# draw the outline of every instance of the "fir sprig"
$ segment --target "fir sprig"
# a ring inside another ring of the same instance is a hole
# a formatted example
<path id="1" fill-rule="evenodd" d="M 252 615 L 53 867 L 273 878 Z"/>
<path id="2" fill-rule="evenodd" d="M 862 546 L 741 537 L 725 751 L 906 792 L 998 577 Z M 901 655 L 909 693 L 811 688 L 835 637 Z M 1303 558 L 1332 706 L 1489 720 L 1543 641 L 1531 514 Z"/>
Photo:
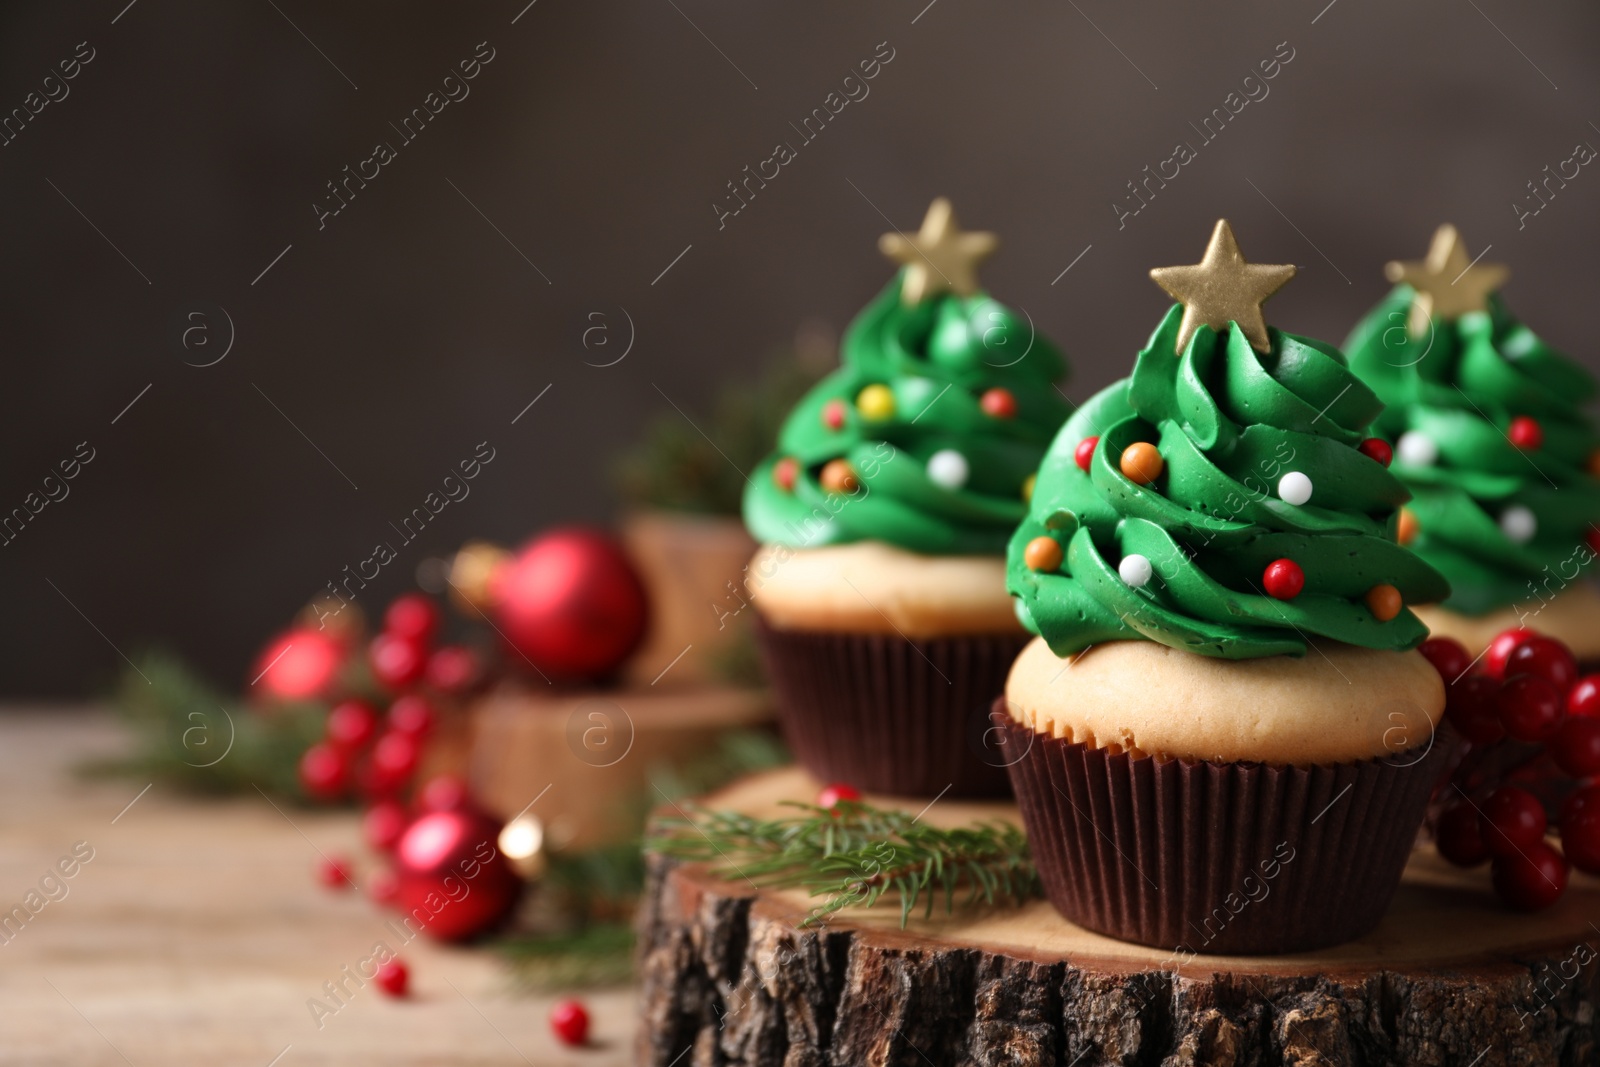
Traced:
<path id="1" fill-rule="evenodd" d="M 887 893 L 897 894 L 903 928 L 920 900 L 925 904 L 924 916 L 931 916 L 935 898 L 943 893 L 947 913 L 954 909 L 958 892 L 967 904 L 1001 900 L 1019 903 L 1043 893 L 1023 830 L 1008 823 L 983 822 L 948 830 L 925 824 L 907 812 L 880 809 L 860 802 L 844 801 L 830 809 L 788 801 L 796 815 L 764 820 L 736 812 L 691 808 L 687 817 L 662 818 L 654 825 L 646 849 L 681 860 L 710 864 L 712 872 L 725 879 L 743 879 L 762 888 L 804 888 L 810 896 L 822 898 L 803 925 L 814 925 L 846 907 L 872 907 Z"/>

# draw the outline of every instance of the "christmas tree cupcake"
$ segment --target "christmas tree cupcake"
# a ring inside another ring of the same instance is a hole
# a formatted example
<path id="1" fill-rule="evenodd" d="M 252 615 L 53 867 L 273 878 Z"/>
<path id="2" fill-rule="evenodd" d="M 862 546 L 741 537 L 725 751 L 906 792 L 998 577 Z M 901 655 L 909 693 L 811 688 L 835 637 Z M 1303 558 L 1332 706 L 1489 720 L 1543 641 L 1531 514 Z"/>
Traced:
<path id="1" fill-rule="evenodd" d="M 1024 320 L 980 291 L 974 268 L 997 244 L 992 234 L 961 232 L 947 200 L 933 203 L 918 235 L 885 234 L 883 252 L 904 265 L 894 280 L 852 323 L 843 341 L 842 365 L 803 399 L 782 428 L 776 453 L 752 473 L 744 500 L 745 523 L 762 546 L 746 571 L 765 659 L 789 743 L 811 774 L 868 791 L 908 796 L 1003 794 L 1008 788 L 1000 754 L 986 748 L 988 710 L 1025 638 L 1005 590 L 1004 555 L 1008 537 L 1024 513 L 1032 474 L 1068 408 L 1054 384 L 1066 373 L 1062 356 Z"/>
<path id="2" fill-rule="evenodd" d="M 1495 293 L 1509 273 L 1499 264 L 1470 261 L 1454 226 L 1438 229 L 1426 260 L 1388 264 L 1396 288 L 1358 325 L 1347 343 L 1352 367 L 1388 406 L 1377 425 L 1394 443 L 1394 471 L 1414 494 L 1400 522 L 1400 540 L 1449 578 L 1453 593 L 1442 605 L 1419 614 L 1434 633 L 1461 640 L 1474 654 L 1505 628 L 1528 625 L 1567 644 L 1587 670 L 1600 669 L 1600 597 L 1592 583 L 1595 555 L 1600 548 L 1600 437 L 1581 409 L 1596 393 L 1594 379 L 1508 313 Z"/>
<path id="3" fill-rule="evenodd" d="M 1191 953 L 1282 953 L 1337 943 L 1373 927 L 1397 885 L 1446 746 L 1432 742 L 1445 705 L 1439 674 L 1414 650 L 1427 632 L 1408 606 L 1446 595 L 1444 579 L 1395 541 L 1396 510 L 1408 497 L 1365 430 L 1381 406 L 1332 346 L 1267 327 L 1260 305 L 1294 275 L 1294 267 L 1246 263 L 1226 222 L 1219 222 L 1201 264 L 1152 270 L 1153 279 L 1177 300 L 1136 360 L 1132 375 L 1091 398 L 1063 427 L 1042 464 L 1028 515 L 1011 541 L 1007 580 L 1034 640 L 1017 659 L 994 717 L 1014 747 L 1010 773 L 1050 901 L 1071 921 L 1115 937 Z"/>

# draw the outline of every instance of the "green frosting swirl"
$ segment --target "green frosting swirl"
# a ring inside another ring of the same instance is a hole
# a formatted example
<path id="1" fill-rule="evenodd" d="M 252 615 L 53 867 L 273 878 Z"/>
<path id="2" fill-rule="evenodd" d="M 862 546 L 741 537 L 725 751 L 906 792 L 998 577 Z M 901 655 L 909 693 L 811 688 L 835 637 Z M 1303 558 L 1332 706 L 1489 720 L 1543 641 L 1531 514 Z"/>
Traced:
<path id="1" fill-rule="evenodd" d="M 1190 652 L 1231 659 L 1305 653 L 1309 637 L 1323 637 L 1374 649 L 1408 649 L 1423 641 L 1427 630 L 1409 609 L 1380 622 L 1364 599 L 1376 584 L 1395 585 L 1406 603 L 1439 600 L 1448 590 L 1439 574 L 1394 542 L 1395 509 L 1408 498 L 1404 487 L 1382 465 L 1356 449 L 1380 405 L 1332 346 L 1270 329 L 1271 353 L 1257 354 L 1234 323 L 1222 335 L 1203 325 L 1175 355 L 1182 306 L 1174 306 L 1138 357 L 1133 373 L 1086 402 L 1063 427 L 1042 463 L 1028 516 L 1013 536 L 1008 559 L 1008 588 L 1018 599 L 1018 617 L 1062 657 L 1108 640 L 1147 639 Z M 1158 445 L 1165 471 L 1148 487 L 1133 483 L 1119 469 L 1123 449 L 1140 440 Z M 1286 557 L 1304 569 L 1304 590 L 1291 600 L 1266 595 L 1262 574 L 1270 563 Z M 1064 559 L 1055 571 L 1037 572 L 1024 560 L 1029 543 L 1047 535 L 1063 549 Z M 1278 498 L 1278 482 L 1291 470 L 1306 474 L 1313 484 L 1310 501 L 1297 507 Z M 1154 575 L 1138 589 L 1121 579 L 1118 564 L 1134 553 L 1149 560 Z M 1086 472 L 1074 460 L 1080 441 L 1099 437 Z"/>
<path id="2" fill-rule="evenodd" d="M 1394 470 L 1411 491 L 1419 532 L 1410 547 L 1450 579 L 1452 594 L 1444 606 L 1464 614 L 1476 615 L 1560 592 L 1595 555 L 1588 542 L 1600 517 L 1600 482 L 1586 471 L 1600 438 L 1580 408 L 1596 394 L 1591 375 L 1547 345 L 1492 297 L 1489 312 L 1467 313 L 1453 320 L 1433 320 L 1427 337 L 1410 337 L 1406 325 L 1414 290 L 1399 285 L 1356 326 L 1347 343 L 1352 367 L 1388 406 L 1376 425 L 1393 440 L 1413 430 L 1434 443 L 1438 457 L 1433 464 L 1409 464 L 1397 453 Z M 1513 446 L 1507 434 L 1513 417 L 1535 418 L 1542 432 L 1542 445 L 1527 452 Z M 1501 526 L 1502 516 L 1515 507 L 1526 508 L 1536 520 L 1531 540 L 1513 540 Z"/>
<path id="3" fill-rule="evenodd" d="M 1053 386 L 1067 371 L 1061 354 L 1022 318 L 984 294 L 964 297 L 945 292 L 908 307 L 900 299 L 903 271 L 852 323 L 843 340 L 842 365 L 804 397 L 782 426 L 777 451 L 752 473 L 742 503 L 745 522 L 757 540 L 803 548 L 873 539 L 925 554 L 1003 554 L 1009 535 L 1026 511 L 1022 490 L 1070 407 Z M 820 482 L 825 465 L 846 460 L 860 483 L 853 492 L 828 492 Z M 864 409 L 857 401 L 868 386 L 886 387 L 893 395 L 892 413 Z M 983 409 L 983 394 L 998 387 L 1014 400 L 1015 414 L 1000 417 Z M 837 429 L 824 419 L 829 410 L 843 414 Z M 793 485 L 785 489 L 776 474 L 791 472 Z M 950 473 L 964 461 L 965 478 Z"/>

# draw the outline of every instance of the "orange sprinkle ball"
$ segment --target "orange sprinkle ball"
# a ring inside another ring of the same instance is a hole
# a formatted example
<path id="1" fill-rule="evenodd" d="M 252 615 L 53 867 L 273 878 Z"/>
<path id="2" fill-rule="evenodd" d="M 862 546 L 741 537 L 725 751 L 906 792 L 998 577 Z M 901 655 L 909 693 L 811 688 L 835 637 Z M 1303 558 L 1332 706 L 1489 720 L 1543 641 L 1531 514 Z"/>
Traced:
<path id="1" fill-rule="evenodd" d="M 1372 587 L 1365 595 L 1365 602 L 1372 613 L 1380 622 L 1387 622 L 1397 617 L 1403 606 L 1402 596 L 1395 586 L 1387 584 L 1380 584 Z"/>
<path id="2" fill-rule="evenodd" d="M 819 480 L 824 490 L 833 493 L 848 494 L 853 493 L 860 487 L 856 473 L 845 459 L 834 459 L 825 464 L 819 476 Z"/>
<path id="3" fill-rule="evenodd" d="M 775 463 L 772 472 L 772 476 L 776 485 L 785 492 L 793 492 L 798 477 L 799 469 L 798 461 L 791 457 L 785 457 Z"/>
<path id="4" fill-rule="evenodd" d="M 1042 535 L 1031 540 L 1024 549 L 1024 562 L 1032 570 L 1043 572 L 1053 572 L 1059 568 L 1064 558 L 1063 550 L 1053 538 Z"/>
<path id="5" fill-rule="evenodd" d="M 1147 485 L 1155 481 L 1161 474 L 1164 468 L 1164 461 L 1156 446 L 1147 442 L 1136 442 L 1125 448 L 1120 457 L 1120 469 L 1127 478 L 1137 484 Z"/>
<path id="6" fill-rule="evenodd" d="M 1397 542 L 1403 546 L 1408 545 L 1414 541 L 1420 529 L 1419 523 L 1411 509 L 1402 507 L 1399 511 L 1397 530 Z"/>

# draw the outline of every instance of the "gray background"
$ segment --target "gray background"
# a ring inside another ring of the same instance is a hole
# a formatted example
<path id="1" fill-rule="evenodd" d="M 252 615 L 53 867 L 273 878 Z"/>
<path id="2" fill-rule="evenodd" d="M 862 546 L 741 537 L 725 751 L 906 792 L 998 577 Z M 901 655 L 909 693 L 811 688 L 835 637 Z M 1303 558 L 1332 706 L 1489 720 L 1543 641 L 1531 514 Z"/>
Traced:
<path id="1" fill-rule="evenodd" d="M 97 458 L 0 556 L 0 689 L 9 694 L 84 693 L 106 685 L 122 663 L 115 648 L 172 647 L 235 683 L 264 636 L 376 541 L 485 438 L 498 457 L 367 594 L 369 607 L 409 584 L 414 563 L 474 535 L 512 542 L 553 521 L 611 517 L 606 465 L 644 417 L 676 403 L 695 413 L 725 380 L 750 374 L 808 318 L 841 327 L 889 276 L 874 244 L 889 223 L 910 231 L 934 195 L 951 195 L 964 225 L 1000 232 L 1004 247 L 983 273 L 992 293 L 1027 312 L 1072 358 L 1074 398 L 1119 377 L 1165 306 L 1146 269 L 1196 261 L 1215 217 L 1231 218 L 1247 257 L 1303 267 L 1268 310 L 1278 326 L 1336 340 L 1383 291 L 1382 261 L 1420 256 L 1436 223 L 1455 220 L 1472 248 L 1515 268 L 1507 299 L 1548 340 L 1594 366 L 1592 308 L 1600 176 L 1587 169 L 1520 231 L 1511 203 L 1581 140 L 1600 145 L 1596 4 L 1462 0 L 1210 3 L 982 3 L 966 0 L 730 4 L 696 0 L 440 4 L 99 0 L 75 5 L 8 5 L 0 17 L 0 112 L 10 111 L 85 39 L 97 56 L 0 156 L 5 388 L 0 393 L 0 511 L 11 509 L 84 439 Z M 495 60 L 321 232 L 312 206 L 344 165 L 353 165 L 483 40 Z M 896 58 L 748 207 L 719 231 L 712 203 L 885 40 Z M 1179 141 L 1286 40 L 1295 58 L 1142 212 L 1119 229 L 1111 203 Z M 186 312 L 208 305 L 217 345 L 231 316 L 237 342 L 222 363 L 178 341 Z M 627 360 L 600 370 L 619 348 L 585 351 L 583 330 L 603 320 L 625 341 L 624 307 L 638 334 Z"/>

